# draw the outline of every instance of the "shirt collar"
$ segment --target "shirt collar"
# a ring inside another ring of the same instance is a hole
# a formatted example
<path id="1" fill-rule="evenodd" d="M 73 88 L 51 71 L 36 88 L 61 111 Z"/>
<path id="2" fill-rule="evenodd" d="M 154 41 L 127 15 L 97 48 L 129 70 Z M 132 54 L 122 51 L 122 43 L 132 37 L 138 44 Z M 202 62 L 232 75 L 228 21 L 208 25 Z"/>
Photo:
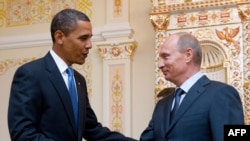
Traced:
<path id="1" fill-rule="evenodd" d="M 192 86 L 204 75 L 202 72 L 197 72 L 196 74 L 192 76 L 183 83 L 180 87 L 181 88 L 185 91 L 186 94 Z"/>
<path id="2" fill-rule="evenodd" d="M 52 57 L 54 60 L 58 68 L 61 73 L 64 73 L 65 71 L 68 67 L 68 66 L 61 57 L 56 54 L 52 49 L 50 49 L 50 53 L 52 56 Z"/>

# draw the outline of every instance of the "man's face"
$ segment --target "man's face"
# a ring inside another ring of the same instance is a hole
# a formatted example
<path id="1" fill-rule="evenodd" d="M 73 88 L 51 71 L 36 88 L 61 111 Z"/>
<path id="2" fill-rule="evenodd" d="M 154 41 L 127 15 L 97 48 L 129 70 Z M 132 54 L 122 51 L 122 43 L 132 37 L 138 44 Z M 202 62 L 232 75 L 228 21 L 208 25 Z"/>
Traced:
<path id="1" fill-rule="evenodd" d="M 179 83 L 177 82 L 183 79 L 183 75 L 185 74 L 186 66 L 187 66 L 185 62 L 185 54 L 180 52 L 176 44 L 177 44 L 177 37 L 168 37 L 161 47 L 159 49 L 159 57 L 158 66 L 164 75 L 166 80 L 173 82 L 175 84 Z"/>
<path id="2" fill-rule="evenodd" d="M 87 56 L 89 52 L 89 48 L 90 50 L 92 47 L 91 36 L 92 38 L 92 26 L 90 22 L 82 21 L 78 21 L 77 24 L 77 28 L 67 36 L 63 36 L 62 41 L 63 42 L 61 47 L 64 48 L 60 51 L 62 51 L 64 61 L 69 65 L 76 64 L 80 64 L 80 65 L 84 63 Z"/>

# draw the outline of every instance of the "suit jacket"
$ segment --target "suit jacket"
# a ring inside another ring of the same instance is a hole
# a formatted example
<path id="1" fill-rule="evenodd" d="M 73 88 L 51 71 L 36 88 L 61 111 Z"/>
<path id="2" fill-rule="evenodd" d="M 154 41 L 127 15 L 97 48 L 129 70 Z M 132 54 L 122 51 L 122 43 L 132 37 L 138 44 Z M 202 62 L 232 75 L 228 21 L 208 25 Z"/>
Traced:
<path id="1" fill-rule="evenodd" d="M 203 76 L 193 85 L 187 93 L 180 106 L 172 122 L 170 124 L 170 115 L 173 98 L 173 95 L 172 95 L 161 100 L 157 103 L 155 108 L 153 114 L 152 118 L 148 126 L 141 135 L 140 140 L 143 141 L 223 141 L 224 135 L 223 137 L 224 128 L 223 128 L 225 124 L 244 124 L 244 119 L 242 103 L 238 93 L 234 88 L 221 82 L 211 81 L 205 76 Z"/>
<path id="2" fill-rule="evenodd" d="M 89 103 L 85 79 L 81 74 L 74 70 L 74 74 L 78 92 L 79 114 L 79 128 L 78 132 L 74 127 L 74 122 L 72 106 L 67 88 L 60 72 L 49 52 L 45 57 L 26 64 L 17 69 L 12 84 L 9 102 L 8 117 L 8 123 L 10 135 L 13 141 L 82 141 L 83 136 L 87 141 L 99 141 L 97 140 L 106 141 L 129 141 L 135 139 L 128 138 L 117 132 L 112 132 L 107 128 L 102 126 L 97 120 L 96 116 Z"/>

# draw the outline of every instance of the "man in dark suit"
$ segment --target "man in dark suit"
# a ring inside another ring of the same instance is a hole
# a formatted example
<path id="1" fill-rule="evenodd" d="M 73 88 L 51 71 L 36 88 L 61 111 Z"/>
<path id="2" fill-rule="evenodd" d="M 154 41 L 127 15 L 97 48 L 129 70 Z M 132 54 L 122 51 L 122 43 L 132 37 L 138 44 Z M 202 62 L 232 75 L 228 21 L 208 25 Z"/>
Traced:
<path id="1" fill-rule="evenodd" d="M 178 90 L 182 89 L 182 93 L 173 95 L 160 100 L 155 107 L 152 118 L 148 126 L 141 135 L 140 140 L 143 141 L 223 141 L 224 131 L 223 127 L 227 124 L 244 124 L 243 108 L 239 94 L 235 88 L 227 84 L 215 81 L 209 80 L 205 75 L 200 72 L 200 67 L 202 59 L 202 51 L 198 40 L 192 35 L 188 33 L 178 33 L 169 35 L 159 49 L 159 59 L 158 66 L 164 74 L 165 79 L 175 84 Z"/>
<path id="2" fill-rule="evenodd" d="M 71 102 L 70 92 L 68 91 L 69 87 L 67 68 L 72 66 L 72 64 L 83 64 L 92 46 L 91 40 L 92 34 L 92 26 L 88 17 L 83 13 L 79 11 L 71 9 L 65 9 L 56 14 L 53 19 L 51 25 L 51 33 L 53 44 L 52 49 L 42 58 L 26 64 L 18 68 L 14 76 L 11 88 L 8 113 L 8 124 L 10 135 L 12 141 L 82 141 L 83 138 L 89 141 L 132 141 L 133 139 L 125 136 L 117 132 L 111 131 L 107 128 L 102 126 L 97 120 L 96 116 L 90 105 L 88 97 L 85 78 L 78 72 L 74 69 L 73 87 L 77 88 L 76 97 L 76 101 Z M 73 109 L 75 102 L 77 106 Z"/>

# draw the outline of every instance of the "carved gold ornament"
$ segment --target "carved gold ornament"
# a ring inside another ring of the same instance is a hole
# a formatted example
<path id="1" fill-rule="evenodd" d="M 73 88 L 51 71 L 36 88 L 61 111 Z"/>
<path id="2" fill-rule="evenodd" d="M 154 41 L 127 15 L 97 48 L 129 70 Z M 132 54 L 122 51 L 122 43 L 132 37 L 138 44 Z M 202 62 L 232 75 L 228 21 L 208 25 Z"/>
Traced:
<path id="1" fill-rule="evenodd" d="M 166 14 L 152 15 L 150 16 L 150 20 L 155 30 L 166 30 L 169 23 L 169 16 L 167 12 Z"/>

